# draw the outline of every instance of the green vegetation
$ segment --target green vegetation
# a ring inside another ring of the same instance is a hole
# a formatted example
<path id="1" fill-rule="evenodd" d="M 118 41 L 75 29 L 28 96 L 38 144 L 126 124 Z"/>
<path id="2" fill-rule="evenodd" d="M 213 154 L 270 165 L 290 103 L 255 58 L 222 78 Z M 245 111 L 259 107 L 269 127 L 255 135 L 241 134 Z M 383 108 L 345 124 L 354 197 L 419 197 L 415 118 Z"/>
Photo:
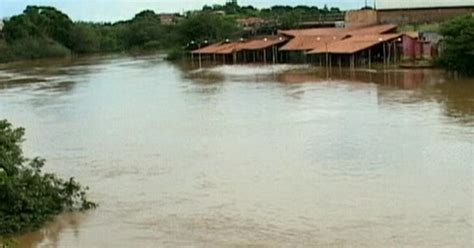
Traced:
<path id="1" fill-rule="evenodd" d="M 473 67 L 474 69 L 474 16 L 470 15 L 458 17 L 441 25 L 440 28 L 440 33 L 445 37 L 440 58 L 440 64 L 450 70 L 457 71 L 464 74 L 474 75 Z"/>
<path id="2" fill-rule="evenodd" d="M 235 23 L 235 19 L 210 13 L 197 13 L 190 16 L 177 27 L 181 39 L 185 41 L 202 41 L 206 40 L 211 41 L 217 41 L 232 37 L 237 37 L 241 31 L 236 22 Z"/>
<path id="3" fill-rule="evenodd" d="M 286 19 L 293 16 L 297 17 L 297 21 L 316 20 L 325 17 L 344 14 L 339 8 L 328 8 L 325 4 L 323 8 L 319 8 L 315 6 L 305 6 L 301 5 L 293 7 L 291 6 L 276 5 L 269 8 L 257 9 L 252 6 L 239 6 L 233 3 L 229 3 L 225 5 L 204 6 L 202 10 L 204 12 L 213 12 L 220 11 L 224 12 L 228 15 L 230 15 L 241 18 L 250 17 L 258 17 L 266 19 L 271 19 L 279 21 L 282 19 Z M 296 22 L 293 27 L 297 26 Z"/>
<path id="4" fill-rule="evenodd" d="M 0 240 L 14 234 L 20 233 L 36 229 L 56 215 L 66 211 L 86 210 L 96 207 L 96 204 L 87 200 L 85 193 L 88 188 L 84 188 L 72 178 L 65 180 L 58 178 L 56 175 L 42 172 L 42 168 L 45 164 L 45 160 L 40 158 L 28 159 L 23 156 L 21 145 L 25 131 L 23 128 L 14 128 L 10 123 L 5 120 L 0 120 Z"/>
<path id="5" fill-rule="evenodd" d="M 179 22 L 171 26 L 161 22 L 160 15 L 148 10 L 138 13 L 133 19 L 112 23 L 73 22 L 67 15 L 52 7 L 40 6 L 29 6 L 20 14 L 3 21 L 5 25 L 3 31 L 4 40 L 0 39 L 0 62 L 5 62 L 23 59 L 33 59 L 49 57 L 63 57 L 72 54 L 82 54 L 112 52 L 168 51 L 173 59 L 185 54 L 185 49 L 195 49 L 205 41 L 212 42 L 221 41 L 227 38 L 237 38 L 246 35 L 236 20 L 249 17 L 258 17 L 269 22 L 271 26 L 264 31 L 270 33 L 279 28 L 293 28 L 298 26 L 300 22 L 308 20 L 316 20 L 324 16 L 341 15 L 341 11 L 336 8 L 322 8 L 303 6 L 292 7 L 288 6 L 275 6 L 260 10 L 250 6 L 240 6 L 230 3 L 225 5 L 206 6 L 200 11 L 187 12 L 184 17 L 180 17 Z"/>
<path id="6" fill-rule="evenodd" d="M 399 28 L 400 31 L 403 32 L 409 31 L 426 32 L 439 32 L 440 23 L 433 23 L 431 24 L 426 24 L 408 25 L 404 25 Z"/>

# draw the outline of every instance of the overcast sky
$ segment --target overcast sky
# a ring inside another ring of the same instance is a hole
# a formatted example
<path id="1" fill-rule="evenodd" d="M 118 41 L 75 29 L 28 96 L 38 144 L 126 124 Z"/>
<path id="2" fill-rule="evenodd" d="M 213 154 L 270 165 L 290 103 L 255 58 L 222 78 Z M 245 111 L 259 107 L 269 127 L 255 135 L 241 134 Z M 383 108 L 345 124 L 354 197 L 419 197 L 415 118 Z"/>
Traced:
<path id="1" fill-rule="evenodd" d="M 150 9 L 156 12 L 182 12 L 187 10 L 200 9 L 203 5 L 222 4 L 226 2 L 225 0 L 0 0 L 0 18 L 11 16 L 21 13 L 27 5 L 43 5 L 54 6 L 69 15 L 73 20 L 94 21 L 113 21 L 129 19 L 142 10 L 146 9 Z M 342 9 L 349 9 L 358 8 L 364 5 L 365 0 L 239 0 L 239 5 L 252 5 L 256 7 L 268 7 L 274 5 L 315 5 L 321 7 L 326 4 L 330 7 L 338 7 Z"/>

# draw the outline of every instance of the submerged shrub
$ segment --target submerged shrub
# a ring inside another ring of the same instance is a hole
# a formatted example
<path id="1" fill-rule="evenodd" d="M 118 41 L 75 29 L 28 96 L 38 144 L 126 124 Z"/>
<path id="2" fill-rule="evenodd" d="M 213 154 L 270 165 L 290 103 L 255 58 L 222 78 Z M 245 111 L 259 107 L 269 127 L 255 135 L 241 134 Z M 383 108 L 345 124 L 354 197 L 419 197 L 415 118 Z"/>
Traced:
<path id="1" fill-rule="evenodd" d="M 53 57 L 64 57 L 70 55 L 70 50 L 55 41 L 47 39 L 38 39 L 29 38 L 25 39 L 19 40 L 10 46 L 11 52 L 16 58 L 29 59 L 33 59 Z"/>
<path id="2" fill-rule="evenodd" d="M 183 50 L 179 48 L 175 48 L 170 50 L 167 52 L 166 60 L 172 61 L 176 61 L 182 59 L 186 56 L 186 52 Z"/>
<path id="3" fill-rule="evenodd" d="M 440 33 L 445 37 L 442 51 L 439 63 L 443 66 L 450 70 L 457 71 L 464 74 L 474 75 L 472 68 L 474 68 L 474 16 L 470 15 L 457 17 L 441 25 L 440 29 Z"/>
<path id="4" fill-rule="evenodd" d="M 96 204 L 87 200 L 86 195 L 87 188 L 83 187 L 72 178 L 64 180 L 53 174 L 42 172 L 42 168 L 45 164 L 45 160 L 40 158 L 28 159 L 23 156 L 21 145 L 25 131 L 23 128 L 14 128 L 7 120 L 0 120 L 0 238 L 36 229 L 56 215 L 66 211 L 80 211 L 95 208 Z"/>

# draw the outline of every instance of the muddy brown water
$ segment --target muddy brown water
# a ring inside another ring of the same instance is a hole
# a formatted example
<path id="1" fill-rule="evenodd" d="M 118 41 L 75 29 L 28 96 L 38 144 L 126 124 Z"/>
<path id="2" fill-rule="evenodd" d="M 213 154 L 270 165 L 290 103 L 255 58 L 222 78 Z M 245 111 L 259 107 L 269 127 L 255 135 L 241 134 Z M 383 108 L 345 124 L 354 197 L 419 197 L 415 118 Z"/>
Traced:
<path id="1" fill-rule="evenodd" d="M 202 69 L 168 63 L 158 56 L 136 57 L 113 56 L 31 62 L 0 65 L 0 116 L 27 130 L 25 151 L 30 157 L 40 155 L 48 160 L 45 169 L 65 177 L 74 177 L 91 188 L 88 195 L 101 205 L 97 210 L 60 216 L 39 231 L 15 238 L 17 247 L 473 247 L 474 80 L 456 77 L 437 70 L 348 70 L 335 68 L 330 71 L 312 67 L 292 65 L 275 65 L 215 66 Z"/>

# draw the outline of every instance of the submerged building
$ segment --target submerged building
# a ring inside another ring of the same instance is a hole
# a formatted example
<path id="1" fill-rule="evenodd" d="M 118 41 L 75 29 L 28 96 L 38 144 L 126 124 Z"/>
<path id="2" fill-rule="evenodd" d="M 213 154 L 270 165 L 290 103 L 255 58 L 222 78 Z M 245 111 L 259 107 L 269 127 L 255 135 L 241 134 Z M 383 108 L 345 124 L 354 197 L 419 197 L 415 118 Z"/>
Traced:
<path id="1" fill-rule="evenodd" d="M 256 62 L 271 63 L 292 63 L 299 62 L 312 63 L 329 66 L 371 66 L 372 62 L 395 63 L 405 57 L 404 50 L 411 51 L 403 48 L 404 40 L 410 38 L 405 34 L 397 32 L 397 25 L 385 24 L 387 25 L 374 25 L 362 27 L 301 29 L 291 30 L 280 30 L 276 36 L 261 37 L 249 40 L 242 39 L 235 41 L 228 40 L 214 44 L 192 51 L 193 56 L 197 56 L 200 60 L 207 59 L 224 63 L 252 63 Z"/>

